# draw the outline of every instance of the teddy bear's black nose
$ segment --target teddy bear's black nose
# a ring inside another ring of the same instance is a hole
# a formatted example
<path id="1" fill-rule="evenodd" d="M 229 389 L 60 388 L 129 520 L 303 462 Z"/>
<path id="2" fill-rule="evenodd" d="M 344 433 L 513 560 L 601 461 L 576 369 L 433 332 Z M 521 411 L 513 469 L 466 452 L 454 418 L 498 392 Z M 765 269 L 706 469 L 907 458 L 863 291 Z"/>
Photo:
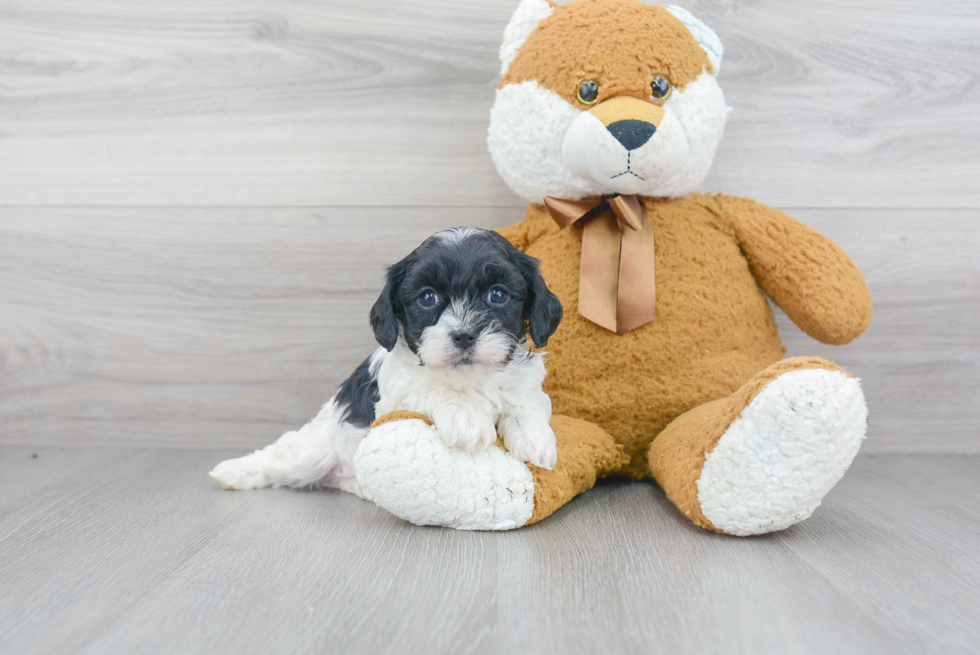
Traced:
<path id="1" fill-rule="evenodd" d="M 656 131 L 656 126 L 651 123 L 645 121 L 631 120 L 620 120 L 612 123 L 606 127 L 612 135 L 629 151 L 636 149 L 647 143 Z"/>

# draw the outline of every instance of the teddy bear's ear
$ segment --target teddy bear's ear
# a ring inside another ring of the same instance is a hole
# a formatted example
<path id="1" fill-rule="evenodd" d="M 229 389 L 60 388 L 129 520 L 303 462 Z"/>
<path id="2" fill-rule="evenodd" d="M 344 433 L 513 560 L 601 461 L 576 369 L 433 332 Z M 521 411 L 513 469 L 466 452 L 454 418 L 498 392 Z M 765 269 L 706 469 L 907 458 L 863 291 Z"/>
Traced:
<path id="1" fill-rule="evenodd" d="M 541 20 L 549 16 L 554 9 L 554 5 L 547 0 L 521 0 L 520 4 L 512 16 L 504 32 L 503 42 L 500 48 L 499 55 L 502 66 L 500 75 L 505 75 L 511 62 L 516 58 L 520 48 Z"/>
<path id="2" fill-rule="evenodd" d="M 666 8 L 686 26 L 699 44 L 704 49 L 711 64 L 713 73 L 717 75 L 720 70 L 723 54 L 723 46 L 720 39 L 714 31 L 684 8 L 675 5 L 671 5 Z"/>

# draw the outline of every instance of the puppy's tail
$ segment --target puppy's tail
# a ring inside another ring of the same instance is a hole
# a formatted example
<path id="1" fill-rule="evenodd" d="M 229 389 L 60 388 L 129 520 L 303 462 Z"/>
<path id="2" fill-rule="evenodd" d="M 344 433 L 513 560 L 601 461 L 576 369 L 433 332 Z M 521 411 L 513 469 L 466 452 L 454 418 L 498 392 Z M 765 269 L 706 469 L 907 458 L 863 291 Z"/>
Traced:
<path id="1" fill-rule="evenodd" d="M 247 490 L 269 487 L 280 487 L 339 486 L 340 478 L 352 475 L 343 464 L 337 445 L 337 431 L 343 429 L 334 399 L 331 399 L 312 420 L 299 430 L 285 433 L 276 442 L 245 456 L 220 462 L 209 474 L 226 489 Z"/>

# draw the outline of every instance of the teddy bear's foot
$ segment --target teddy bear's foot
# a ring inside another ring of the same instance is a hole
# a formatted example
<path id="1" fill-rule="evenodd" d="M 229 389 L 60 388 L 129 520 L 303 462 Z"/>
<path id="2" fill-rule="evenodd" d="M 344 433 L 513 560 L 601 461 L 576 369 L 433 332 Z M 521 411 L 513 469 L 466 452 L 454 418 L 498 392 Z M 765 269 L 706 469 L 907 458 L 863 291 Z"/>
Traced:
<path id="1" fill-rule="evenodd" d="M 433 525 L 468 530 L 507 530 L 525 525 L 531 518 L 534 508 L 534 480 L 529 467 L 496 445 L 473 452 L 447 446 L 428 418 L 407 412 L 381 418 L 363 439 L 354 456 L 354 470 L 365 497 L 398 517 L 418 525 Z"/>
<path id="2" fill-rule="evenodd" d="M 699 526 L 733 535 L 744 536 L 781 530 L 809 517 L 832 487 L 839 481 L 858 451 L 865 434 L 867 414 L 865 400 L 858 381 L 837 366 L 818 358 L 791 358 L 766 368 L 730 397 L 702 405 L 677 418 L 655 439 L 650 451 L 651 472 L 672 501 Z"/>
<path id="3" fill-rule="evenodd" d="M 551 421 L 558 441 L 558 461 L 553 470 L 542 469 L 521 461 L 502 448 L 500 440 L 484 449 L 471 452 L 447 446 L 429 420 L 422 415 L 408 412 L 395 412 L 378 419 L 360 444 L 354 456 L 354 470 L 365 497 L 397 516 L 417 525 L 431 525 L 470 530 L 507 530 L 534 523 L 548 516 L 572 498 L 593 486 L 597 475 L 625 464 L 622 449 L 601 429 L 584 421 L 555 416 Z"/>

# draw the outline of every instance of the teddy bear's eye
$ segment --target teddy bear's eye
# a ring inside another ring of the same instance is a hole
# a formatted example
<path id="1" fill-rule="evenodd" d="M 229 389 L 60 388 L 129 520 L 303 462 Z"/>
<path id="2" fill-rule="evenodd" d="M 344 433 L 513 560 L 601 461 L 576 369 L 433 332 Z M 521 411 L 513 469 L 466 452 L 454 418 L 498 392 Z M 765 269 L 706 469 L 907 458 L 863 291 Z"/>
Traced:
<path id="1" fill-rule="evenodd" d="M 671 93 L 672 87 L 669 81 L 665 78 L 661 76 L 656 76 L 651 84 L 651 98 L 655 101 L 660 102 L 665 100 Z"/>
<path id="2" fill-rule="evenodd" d="M 584 104 L 589 105 L 593 104 L 598 100 L 599 84 L 593 80 L 587 80 L 582 82 L 578 88 L 577 94 L 578 100 Z"/>

